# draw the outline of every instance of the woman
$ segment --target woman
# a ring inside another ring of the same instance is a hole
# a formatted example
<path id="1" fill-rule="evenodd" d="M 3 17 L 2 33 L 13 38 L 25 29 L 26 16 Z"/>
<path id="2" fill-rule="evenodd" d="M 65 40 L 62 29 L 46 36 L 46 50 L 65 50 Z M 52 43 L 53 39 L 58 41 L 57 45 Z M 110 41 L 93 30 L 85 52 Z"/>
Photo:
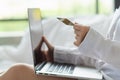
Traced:
<path id="1" fill-rule="evenodd" d="M 77 24 L 74 24 L 74 28 L 76 36 L 76 41 L 73 43 L 78 47 L 74 49 L 62 48 L 54 47 L 43 37 L 42 41 L 40 43 L 36 49 L 35 48 L 35 53 L 40 55 L 43 57 L 39 59 L 41 60 L 40 61 L 46 60 L 49 61 L 56 61 L 61 62 L 61 60 L 65 62 L 67 62 L 75 64 L 82 64 L 82 62 L 87 65 L 89 66 L 96 67 L 97 62 L 99 63 L 98 66 L 102 66 L 101 69 L 102 70 L 104 70 L 111 78 L 105 80 L 119 80 L 120 78 L 119 71 L 120 73 L 120 58 L 119 60 L 120 52 L 120 36 L 119 38 L 120 30 L 119 32 L 120 24 L 120 13 L 118 16 L 114 16 L 112 21 L 112 25 L 110 27 L 109 34 L 107 35 L 110 35 L 108 39 L 108 37 L 105 38 L 97 32 L 91 28 L 90 27 Z M 0 80 L 29 80 L 27 79 L 32 80 L 43 79 L 43 80 L 47 78 L 48 80 L 48 78 L 52 80 L 62 80 L 66 79 L 69 80 L 75 80 L 73 79 L 62 78 L 54 77 L 38 76 L 34 74 L 34 72 L 33 67 L 32 67 L 28 65 L 25 65 L 21 64 L 23 65 L 16 65 L 12 67 L 0 77 Z M 45 42 L 48 48 L 48 51 L 43 51 L 39 50 L 39 49 L 44 41 Z M 93 60 L 89 62 L 92 62 L 91 65 L 89 65 L 83 61 L 86 59 L 81 58 L 81 55 L 89 58 L 91 58 L 87 60 Z M 116 9 L 115 15 L 120 12 L 120 9 L 119 9 L 117 11 Z M 101 60 L 105 62 L 105 63 L 100 64 L 99 61 L 100 60 Z M 94 66 L 93 64 L 96 62 L 96 63 Z M 117 73 L 119 74 L 116 74 Z"/>

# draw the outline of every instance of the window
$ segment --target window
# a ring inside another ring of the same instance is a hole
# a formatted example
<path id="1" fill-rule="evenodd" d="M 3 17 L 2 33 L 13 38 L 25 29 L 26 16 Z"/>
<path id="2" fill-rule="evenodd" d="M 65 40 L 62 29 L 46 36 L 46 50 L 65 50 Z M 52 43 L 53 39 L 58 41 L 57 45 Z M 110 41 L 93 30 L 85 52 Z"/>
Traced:
<path id="1" fill-rule="evenodd" d="M 4 44 L 11 45 L 18 45 L 23 34 L 25 29 L 29 26 L 28 23 L 27 12 L 27 8 L 34 7 L 40 7 L 42 12 L 42 15 L 45 19 L 46 17 L 65 16 L 70 16 L 74 17 L 78 15 L 88 15 L 103 14 L 107 14 L 107 15 L 113 12 L 114 6 L 113 7 L 114 1 L 115 0 L 1 0 L 0 5 L 0 45 L 6 45 Z"/>
<path id="2" fill-rule="evenodd" d="M 0 32 L 4 32 L 5 31 L 9 32 L 10 31 L 23 31 L 28 27 L 27 16 L 27 8 L 30 7 L 40 7 L 42 11 L 42 15 L 43 17 L 60 16 L 67 16 L 65 15 L 69 16 L 84 15 L 92 15 L 96 14 L 96 2 L 97 0 L 28 0 L 30 1 L 26 0 L 2 0 L 0 3 L 0 12 L 1 10 L 0 15 L 1 15 L 0 18 Z M 98 12 L 100 14 L 109 14 L 113 12 L 114 8 L 113 4 L 114 0 L 98 0 Z"/>

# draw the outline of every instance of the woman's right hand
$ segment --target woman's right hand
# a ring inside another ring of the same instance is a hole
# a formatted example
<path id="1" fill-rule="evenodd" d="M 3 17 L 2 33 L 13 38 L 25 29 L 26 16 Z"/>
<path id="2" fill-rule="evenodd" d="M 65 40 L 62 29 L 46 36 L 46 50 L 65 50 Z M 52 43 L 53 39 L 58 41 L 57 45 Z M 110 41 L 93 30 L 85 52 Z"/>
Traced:
<path id="1" fill-rule="evenodd" d="M 37 64 L 44 61 L 50 61 L 50 62 L 54 61 L 53 56 L 54 51 L 54 47 L 49 43 L 47 39 L 43 36 L 38 45 L 34 50 L 35 59 L 37 59 L 35 61 L 37 62 L 34 64 Z M 43 43 L 45 43 L 48 49 L 47 50 L 43 50 L 42 47 Z"/>
<path id="2" fill-rule="evenodd" d="M 54 46 L 51 44 L 50 44 L 48 40 L 43 36 L 43 41 L 46 45 L 48 49 L 49 50 L 45 50 L 44 53 L 46 56 L 47 61 L 52 61 L 50 62 L 54 61 L 53 55 L 54 53 Z"/>

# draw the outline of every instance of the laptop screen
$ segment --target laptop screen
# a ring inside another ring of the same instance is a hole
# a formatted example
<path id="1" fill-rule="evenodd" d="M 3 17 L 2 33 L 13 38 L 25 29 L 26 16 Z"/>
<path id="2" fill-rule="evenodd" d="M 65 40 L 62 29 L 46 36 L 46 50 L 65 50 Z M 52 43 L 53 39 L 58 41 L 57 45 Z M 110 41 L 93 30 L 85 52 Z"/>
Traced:
<path id="1" fill-rule="evenodd" d="M 34 61 L 34 66 L 36 66 L 39 62 L 40 64 L 40 56 L 37 56 L 40 54 L 34 54 L 34 50 L 38 45 L 41 40 L 42 36 L 43 36 L 43 32 L 42 21 L 41 12 L 39 8 L 28 8 L 28 17 L 29 25 L 30 33 L 31 41 L 32 49 L 33 53 L 32 51 L 33 55 L 33 61 L 34 59 L 33 63 Z"/>

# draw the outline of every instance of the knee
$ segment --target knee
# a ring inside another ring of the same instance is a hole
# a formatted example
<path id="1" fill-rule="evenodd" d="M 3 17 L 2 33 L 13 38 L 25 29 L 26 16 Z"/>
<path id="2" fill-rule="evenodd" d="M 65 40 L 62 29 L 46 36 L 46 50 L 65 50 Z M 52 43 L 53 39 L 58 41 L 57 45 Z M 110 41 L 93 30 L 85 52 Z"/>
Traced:
<path id="1" fill-rule="evenodd" d="M 29 80 L 27 79 L 23 79 L 26 77 L 24 76 L 34 75 L 34 70 L 32 66 L 25 64 L 16 64 L 14 65 L 5 72 L 0 78 L 0 80 L 9 80 L 7 79 L 12 80 Z M 22 78 L 23 76 L 24 78 Z M 27 78 L 29 78 L 28 76 Z"/>
<path id="2" fill-rule="evenodd" d="M 27 64 L 16 64 L 14 65 L 8 70 L 14 73 L 22 73 L 29 72 L 33 72 L 33 67 Z"/>
<path id="3" fill-rule="evenodd" d="M 30 68 L 30 65 L 22 63 L 19 63 L 14 65 L 10 68 L 13 69 L 26 69 Z"/>

